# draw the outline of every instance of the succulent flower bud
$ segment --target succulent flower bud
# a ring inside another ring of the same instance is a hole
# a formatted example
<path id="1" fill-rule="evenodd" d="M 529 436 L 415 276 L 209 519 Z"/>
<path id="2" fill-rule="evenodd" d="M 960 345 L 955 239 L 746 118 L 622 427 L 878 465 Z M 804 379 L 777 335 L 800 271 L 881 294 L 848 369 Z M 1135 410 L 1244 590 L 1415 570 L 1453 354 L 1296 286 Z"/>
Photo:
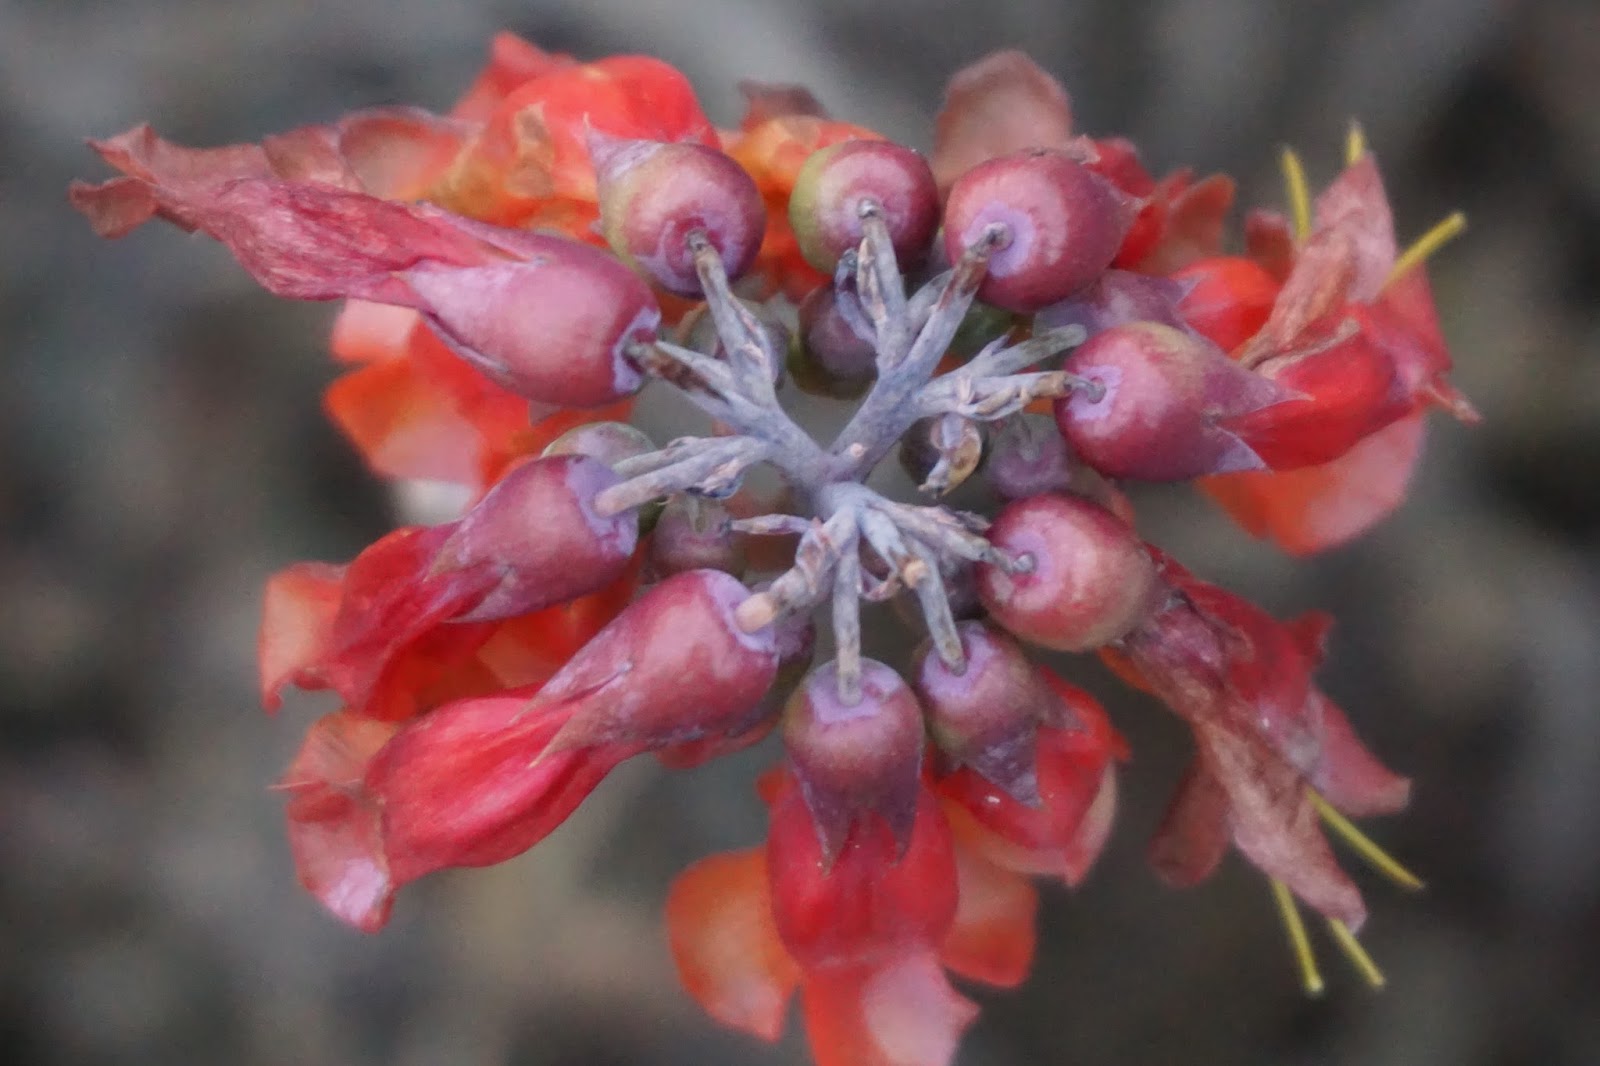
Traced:
<path id="1" fill-rule="evenodd" d="M 1108 476 L 1155 481 L 1184 480 L 1197 476 L 1262 468 L 1262 459 L 1227 426 L 1228 420 L 1279 402 L 1291 395 L 1268 379 L 1239 366 L 1208 341 L 1196 335 L 1154 323 L 1134 323 L 1101 332 L 1069 355 L 1063 369 L 1100 385 L 1100 391 L 1078 390 L 1055 403 L 1055 416 L 1063 434 L 1086 463 Z"/>
<path id="2" fill-rule="evenodd" d="M 989 485 L 1003 500 L 1016 500 L 1043 493 L 1066 491 L 1071 487 L 1077 468 L 1071 450 L 1054 423 L 1040 416 L 1022 414 L 1005 421 L 991 439 L 984 475 Z"/>
<path id="3" fill-rule="evenodd" d="M 719 570 L 698 570 L 677 574 L 651 587 L 578 652 L 532 699 L 535 706 L 574 703 L 578 708 L 550 746 L 550 751 L 609 744 L 632 744 L 651 748 L 728 733 L 746 724 L 775 680 L 779 659 L 774 626 L 747 633 L 734 619 L 734 609 L 749 596 L 749 589 L 737 579 Z"/>
<path id="4" fill-rule="evenodd" d="M 922 752 L 925 741 L 921 709 L 909 687 L 891 667 L 872 660 L 862 660 L 861 697 L 852 705 L 841 699 L 837 663 L 829 661 L 811 672 L 790 698 L 783 717 L 784 743 L 829 862 L 836 856 L 858 815 L 871 810 L 882 817 L 903 843 L 915 816 Z"/>
<path id="5" fill-rule="evenodd" d="M 854 293 L 839 291 L 830 283 L 813 290 L 800 304 L 798 310 L 799 331 L 790 349 L 789 370 L 796 385 L 811 394 L 847 399 L 862 395 L 877 375 L 877 352 L 873 340 L 859 331 L 841 307 L 842 301 L 855 301 Z"/>
<path id="6" fill-rule="evenodd" d="M 820 271 L 831 272 L 844 252 L 859 245 L 863 237 L 861 207 L 870 200 L 881 211 L 895 253 L 902 265 L 920 263 L 937 229 L 939 213 L 938 191 L 928 162 L 916 151 L 888 141 L 850 140 L 823 148 L 811 154 L 798 174 L 789 204 L 789 218 L 803 257 Z"/>
<path id="7" fill-rule="evenodd" d="M 1083 327 L 1088 338 L 1117 326 L 1138 322 L 1153 322 L 1181 329 L 1186 324 L 1179 313 L 1180 301 L 1185 298 L 1186 285 L 1172 279 L 1120 270 L 1107 270 L 1092 284 L 1062 301 L 1040 311 L 1035 319 L 1034 328 L 1039 331 L 1076 325 Z"/>
<path id="8" fill-rule="evenodd" d="M 597 164 L 601 230 L 615 253 L 666 290 L 688 298 L 704 295 L 688 238 L 698 229 L 716 250 L 730 278 L 738 278 L 751 266 L 765 231 L 766 213 L 757 184 L 739 164 L 718 150 L 697 143 L 606 139 L 597 135 L 591 138 L 591 152 Z"/>
<path id="9" fill-rule="evenodd" d="M 459 616 L 456 621 L 480 621 L 511 617 L 563 602 L 608 585 L 623 573 L 634 550 L 638 533 L 637 517 L 629 512 L 609 517 L 599 516 L 591 506 L 595 494 L 619 481 L 609 467 L 594 459 L 576 455 L 534 460 L 513 470 L 459 521 L 434 558 L 435 571 L 483 569 L 498 575 L 499 581 L 471 611 Z"/>
<path id="10" fill-rule="evenodd" d="M 990 542 L 1020 565 L 1009 572 L 993 564 L 979 563 L 977 571 L 980 598 L 995 621 L 1026 641 L 1057 650 L 1080 651 L 1096 648 L 1119 638 L 1140 623 L 1155 604 L 1158 586 L 1154 564 L 1130 527 L 1097 503 L 1071 496 L 1044 495 L 1014 502 L 1003 509 L 988 532 Z"/>
<path id="11" fill-rule="evenodd" d="M 1041 723 L 1060 728 L 1075 723 L 1075 717 L 1016 643 L 981 622 L 965 622 L 958 625 L 966 660 L 965 669 L 957 674 L 924 644 L 917 652 L 910 682 L 924 707 L 931 737 L 953 766 L 967 766 L 1024 804 L 1036 805 L 1039 801 L 1035 736 Z"/>
<path id="12" fill-rule="evenodd" d="M 563 407 L 599 407 L 636 392 L 645 379 L 626 351 L 632 344 L 653 339 L 661 315 L 655 300 L 641 280 L 613 257 L 591 247 L 555 237 L 531 234 L 519 236 L 518 245 L 532 253 L 527 260 L 445 270 L 416 269 L 405 277 L 411 289 L 420 297 L 425 318 L 452 350 L 501 385 L 528 399 Z"/>
<path id="13" fill-rule="evenodd" d="M 684 494 L 675 496 L 667 502 L 656 524 L 650 540 L 649 557 L 652 570 L 659 577 L 696 569 L 713 569 L 740 576 L 746 568 L 745 535 L 734 531 L 731 524 L 732 516 L 720 501 Z"/>
<path id="14" fill-rule="evenodd" d="M 1116 188 L 1064 152 L 1046 149 L 1029 149 L 979 164 L 954 182 L 946 203 L 944 221 L 945 252 L 954 263 L 965 249 L 979 242 L 991 225 L 1002 229 L 1001 245 L 989 256 L 987 277 L 978 291 L 978 299 L 1008 310 L 1031 313 L 1055 303 L 1093 282 L 1111 263 L 1132 220 L 1132 205 Z"/>

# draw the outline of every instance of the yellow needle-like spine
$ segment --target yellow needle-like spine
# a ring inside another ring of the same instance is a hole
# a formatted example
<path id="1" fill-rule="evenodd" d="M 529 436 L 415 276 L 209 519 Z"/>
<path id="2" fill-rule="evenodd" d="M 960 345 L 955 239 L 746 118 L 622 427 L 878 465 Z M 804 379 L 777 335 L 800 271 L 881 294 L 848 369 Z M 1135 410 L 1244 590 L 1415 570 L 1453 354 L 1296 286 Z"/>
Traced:
<path id="1" fill-rule="evenodd" d="M 1291 947 L 1301 974 L 1302 983 L 1307 994 L 1313 996 L 1320 996 L 1324 990 L 1324 981 L 1318 969 L 1305 924 L 1289 889 L 1283 882 L 1273 878 L 1269 883 L 1288 935 Z"/>
<path id="2" fill-rule="evenodd" d="M 1367 145 L 1364 130 L 1358 121 L 1352 121 L 1347 132 L 1345 144 L 1345 161 L 1347 166 L 1356 164 L 1366 155 Z"/>
<path id="3" fill-rule="evenodd" d="M 1310 236 L 1312 223 L 1312 205 L 1303 165 L 1297 153 L 1292 148 L 1285 148 L 1282 153 L 1281 162 L 1296 240 L 1304 241 Z"/>
<path id="4" fill-rule="evenodd" d="M 1338 920 L 1329 919 L 1329 928 L 1340 948 L 1368 984 L 1375 990 L 1385 987 L 1386 980 L 1382 972 L 1346 925 Z"/>
<path id="5" fill-rule="evenodd" d="M 1442 220 L 1409 246 L 1398 258 L 1385 281 L 1386 285 L 1394 282 L 1416 267 L 1465 230 L 1467 221 L 1464 213 L 1457 211 Z"/>
<path id="6" fill-rule="evenodd" d="M 1332 829 L 1371 866 L 1401 887 L 1408 890 L 1417 891 L 1425 887 L 1424 882 L 1375 843 L 1315 791 L 1309 791 L 1308 795 L 1325 823 Z"/>

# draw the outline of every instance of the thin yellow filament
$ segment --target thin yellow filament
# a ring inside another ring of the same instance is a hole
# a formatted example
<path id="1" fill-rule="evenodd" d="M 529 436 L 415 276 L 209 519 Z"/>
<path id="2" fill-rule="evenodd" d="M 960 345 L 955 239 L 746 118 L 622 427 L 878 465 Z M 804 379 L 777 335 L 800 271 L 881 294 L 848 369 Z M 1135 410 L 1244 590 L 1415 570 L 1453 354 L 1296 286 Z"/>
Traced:
<path id="1" fill-rule="evenodd" d="M 1425 887 L 1424 882 L 1381 848 L 1323 798 L 1314 790 L 1307 793 L 1324 821 L 1332 829 L 1371 866 L 1401 887 L 1408 890 L 1417 891 Z"/>
<path id="2" fill-rule="evenodd" d="M 1345 161 L 1347 166 L 1353 165 L 1361 160 L 1367 154 L 1367 144 L 1363 128 L 1359 122 L 1353 120 L 1348 128 L 1345 144 Z"/>
<path id="3" fill-rule="evenodd" d="M 1270 880 L 1270 886 L 1287 932 L 1293 954 L 1300 971 L 1303 987 L 1309 996 L 1320 996 L 1324 990 L 1324 981 L 1319 971 L 1304 922 L 1290 891 L 1284 883 L 1274 878 Z"/>
<path id="4" fill-rule="evenodd" d="M 1446 217 L 1407 248 L 1397 259 L 1386 280 L 1385 285 L 1392 283 L 1426 260 L 1447 243 L 1463 232 L 1466 226 L 1466 215 L 1458 211 Z"/>
<path id="5" fill-rule="evenodd" d="M 1329 928 L 1340 948 L 1367 983 L 1375 990 L 1384 988 L 1386 981 L 1384 975 L 1371 957 L 1345 924 L 1337 920 L 1329 919 Z"/>
<path id="6" fill-rule="evenodd" d="M 1303 241 L 1310 235 L 1312 223 L 1312 206 L 1303 165 L 1296 152 L 1290 148 L 1284 148 L 1281 157 L 1281 162 L 1296 238 Z"/>

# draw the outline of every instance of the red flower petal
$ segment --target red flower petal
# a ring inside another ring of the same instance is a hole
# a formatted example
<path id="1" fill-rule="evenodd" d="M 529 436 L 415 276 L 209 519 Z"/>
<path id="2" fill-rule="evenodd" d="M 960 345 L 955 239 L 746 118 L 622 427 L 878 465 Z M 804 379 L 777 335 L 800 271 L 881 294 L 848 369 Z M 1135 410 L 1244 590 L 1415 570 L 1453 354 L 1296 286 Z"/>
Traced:
<path id="1" fill-rule="evenodd" d="M 569 717 L 562 707 L 537 708 L 527 694 L 509 694 L 450 703 L 404 726 L 373 760 L 365 776 L 366 789 L 382 810 L 384 850 L 397 886 L 439 869 L 490 865 L 509 859 L 533 846 L 562 823 L 615 765 L 634 752 L 623 749 L 546 753 L 547 745 Z"/>
<path id="2" fill-rule="evenodd" d="M 875 815 L 858 819 L 833 866 L 827 866 L 809 811 L 797 785 L 788 777 L 772 806 L 767 855 L 776 925 L 787 949 L 807 972 L 827 967 L 868 966 L 922 947 L 935 949 L 949 932 L 957 907 L 956 870 L 949 827 L 930 794 L 923 790 L 910 841 L 902 856 L 890 828 Z"/>
<path id="3" fill-rule="evenodd" d="M 321 688 L 327 685 L 316 668 L 328 653 L 346 568 L 320 563 L 298 563 L 271 576 L 264 591 L 263 618 L 258 638 L 258 656 L 263 705 L 270 711 L 280 707 L 284 687 Z"/>
<path id="4" fill-rule="evenodd" d="M 809 975 L 803 991 L 804 1019 L 816 1066 L 946 1066 L 953 1061 L 960 1036 L 976 1017 L 979 1009 L 955 991 L 931 951 L 916 951 L 896 958 L 877 968 L 846 968 Z"/>
<path id="5" fill-rule="evenodd" d="M 960 898 L 954 922 L 941 947 L 940 961 L 959 976 L 999 987 L 1016 987 L 1026 978 L 1033 959 L 1038 895 L 1028 878 L 995 865 L 977 851 L 958 844 L 955 850 Z"/>
<path id="6" fill-rule="evenodd" d="M 1228 819 L 1229 801 L 1222 784 L 1202 759 L 1196 759 L 1188 767 L 1150 844 L 1148 855 L 1151 866 L 1164 881 L 1175 887 L 1191 887 L 1209 878 L 1221 862 L 1231 841 Z"/>
<path id="7" fill-rule="evenodd" d="M 1029 147 L 1063 147 L 1072 137 L 1073 121 L 1069 97 L 1062 85 L 1022 51 L 1008 50 L 994 53 L 959 71 L 947 85 L 943 107 L 937 116 L 931 165 L 941 190 L 979 163 Z"/>
<path id="8" fill-rule="evenodd" d="M 1244 472 L 1199 479 L 1200 488 L 1252 535 L 1270 540 L 1291 555 L 1309 555 L 1347 543 L 1387 517 L 1403 502 L 1423 442 L 1423 415 L 1405 417 L 1374 433 L 1331 463 L 1281 472 Z"/>
<path id="9" fill-rule="evenodd" d="M 692 996 L 716 1021 L 773 1042 L 781 1035 L 789 1001 L 800 982 L 800 971 L 783 947 L 773 921 L 765 853 L 761 848 L 712 856 L 692 865 L 675 879 L 666 904 L 669 940 L 681 980 Z"/>
<path id="10" fill-rule="evenodd" d="M 1365 920 L 1366 909 L 1358 889 L 1339 866 L 1322 831 L 1320 818 L 1302 775 L 1254 734 L 1205 721 L 1192 722 L 1202 759 L 1228 795 L 1228 821 L 1235 846 L 1264 873 L 1285 883 L 1306 904 L 1356 931 Z"/>
<path id="11" fill-rule="evenodd" d="M 381 843 L 377 809 L 360 784 L 370 759 L 392 736 L 395 727 L 341 711 L 320 718 L 309 730 L 305 742 L 276 788 L 287 793 L 288 837 L 300 882 L 335 916 L 364 932 L 375 932 L 387 922 L 395 887 Z"/>
<path id="12" fill-rule="evenodd" d="M 501 31 L 492 39 L 488 63 L 451 111 L 452 118 L 470 122 L 485 122 L 510 93 L 527 82 L 541 76 L 577 64 L 570 56 L 546 52 L 510 31 Z"/>

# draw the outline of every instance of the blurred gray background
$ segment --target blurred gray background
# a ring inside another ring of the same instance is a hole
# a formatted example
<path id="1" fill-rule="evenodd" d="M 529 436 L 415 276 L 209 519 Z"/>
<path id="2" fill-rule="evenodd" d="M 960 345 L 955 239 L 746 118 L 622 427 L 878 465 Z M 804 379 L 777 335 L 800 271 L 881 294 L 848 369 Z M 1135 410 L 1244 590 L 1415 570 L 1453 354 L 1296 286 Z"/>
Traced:
<path id="1" fill-rule="evenodd" d="M 271 782 L 320 705 L 304 700 L 271 721 L 257 710 L 252 655 L 261 579 L 296 558 L 347 559 L 392 523 L 384 495 L 319 415 L 329 308 L 275 302 L 207 243 L 158 230 L 103 244 L 64 205 L 68 179 L 102 174 L 80 141 L 147 118 L 172 138 L 200 145 L 247 139 L 363 105 L 400 101 L 447 108 L 501 26 L 582 56 L 649 50 L 687 70 L 715 119 L 734 120 L 738 77 L 806 81 L 838 113 L 925 147 L 945 77 L 989 49 L 1020 44 L 1070 85 L 1083 129 L 1134 135 L 1154 171 L 1183 163 L 1235 172 L 1254 201 L 1276 199 L 1275 149 L 1291 139 L 1325 179 L 1350 116 L 1360 116 L 1386 169 L 1403 237 L 1462 206 L 1472 231 L 1435 261 L 1434 275 L 1462 386 L 1487 416 L 1476 433 L 1437 420 L 1414 495 L 1403 512 L 1357 546 L 1293 565 L 1245 539 L 1182 489 L 1145 495 L 1149 531 L 1197 570 L 1286 612 L 1326 607 L 1341 620 L 1324 683 L 1382 757 L 1418 780 L 1414 809 L 1374 831 L 1430 881 L 1426 895 L 1405 898 L 1371 877 L 1368 945 L 1391 977 L 1388 991 L 1370 995 L 1325 945 L 1331 992 L 1319 1003 L 1302 999 L 1264 883 L 1235 859 L 1214 882 L 1184 895 L 1163 890 L 1142 867 L 1142 848 L 1186 750 L 1182 730 L 1147 701 L 1115 695 L 1111 710 L 1136 744 L 1120 826 L 1106 860 L 1081 892 L 1046 891 L 1037 972 L 1021 992 L 979 995 L 986 1010 L 962 1051 L 967 1066 L 1072 1063 L 1586 1064 L 1600 1062 L 1600 270 L 1600 7 L 1576 0 L 1384 0 L 1306 5 L 1270 0 L 994 0 L 964 5 L 888 0 L 345 0 L 0 0 L 0 644 L 0 1055 L 13 1064 L 636 1065 L 803 1062 L 793 1033 L 776 1050 L 715 1028 L 676 986 L 657 913 L 672 873 L 703 853 L 757 841 L 761 819 L 748 787 L 760 757 L 683 776 L 633 766 L 534 854 L 495 870 L 438 877 L 405 893 L 390 931 L 371 939 L 338 927 L 295 887 Z M 1077 674 L 1108 697 L 1117 690 L 1088 663 Z"/>

